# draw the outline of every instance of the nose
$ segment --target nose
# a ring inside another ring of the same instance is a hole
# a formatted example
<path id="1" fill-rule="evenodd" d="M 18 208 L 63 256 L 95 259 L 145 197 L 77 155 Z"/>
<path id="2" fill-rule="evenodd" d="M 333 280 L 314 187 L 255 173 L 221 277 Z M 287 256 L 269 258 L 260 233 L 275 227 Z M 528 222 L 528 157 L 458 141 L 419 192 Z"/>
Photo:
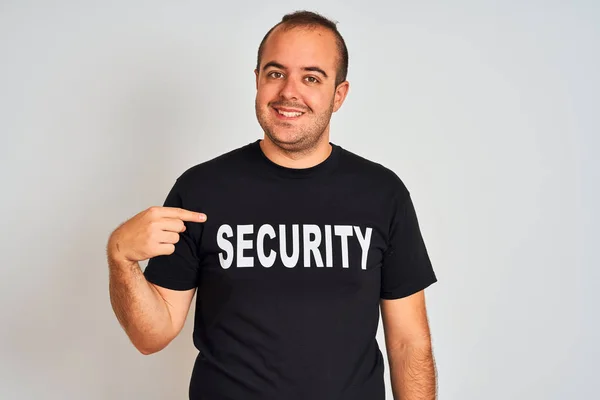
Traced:
<path id="1" fill-rule="evenodd" d="M 291 77 L 287 77 L 284 82 L 281 88 L 280 94 L 281 98 L 293 100 L 291 99 L 299 100 L 298 84 L 295 79 Z"/>

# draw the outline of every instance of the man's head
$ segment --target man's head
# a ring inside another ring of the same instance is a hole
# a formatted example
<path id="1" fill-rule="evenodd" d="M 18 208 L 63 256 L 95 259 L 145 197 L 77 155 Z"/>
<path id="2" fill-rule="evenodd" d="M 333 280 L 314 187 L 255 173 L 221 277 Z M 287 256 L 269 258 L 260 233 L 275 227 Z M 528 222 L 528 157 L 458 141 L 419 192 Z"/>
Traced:
<path id="1" fill-rule="evenodd" d="M 349 86 L 346 80 L 348 61 L 348 53 L 343 39 L 337 30 L 335 23 L 315 13 L 303 11 L 287 15 L 266 34 L 259 48 L 255 73 L 257 86 L 256 111 L 258 120 L 268 138 L 281 148 L 291 151 L 305 151 L 319 143 L 328 134 L 331 115 L 340 108 L 346 96 Z"/>

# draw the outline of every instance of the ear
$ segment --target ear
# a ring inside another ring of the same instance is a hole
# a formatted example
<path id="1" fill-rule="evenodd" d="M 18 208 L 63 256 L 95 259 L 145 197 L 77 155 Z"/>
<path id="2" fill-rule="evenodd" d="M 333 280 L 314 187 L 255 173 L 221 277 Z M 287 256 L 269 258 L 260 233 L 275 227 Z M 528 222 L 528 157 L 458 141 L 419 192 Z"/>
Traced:
<path id="1" fill-rule="evenodd" d="M 348 81 L 344 81 L 338 85 L 335 91 L 334 100 L 334 105 L 333 112 L 337 112 L 342 105 L 348 93 L 349 89 L 349 83 Z"/>
<path id="2" fill-rule="evenodd" d="M 259 73 L 258 69 L 255 69 L 254 71 L 256 79 L 256 88 L 258 91 L 258 85 Z"/>

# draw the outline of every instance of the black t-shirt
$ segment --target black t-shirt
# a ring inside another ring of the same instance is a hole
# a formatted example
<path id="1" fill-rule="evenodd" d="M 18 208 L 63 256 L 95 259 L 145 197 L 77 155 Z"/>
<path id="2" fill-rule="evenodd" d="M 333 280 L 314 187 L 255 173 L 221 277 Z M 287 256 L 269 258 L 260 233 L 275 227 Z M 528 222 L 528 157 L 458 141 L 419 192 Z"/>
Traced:
<path id="1" fill-rule="evenodd" d="M 263 153 L 257 141 L 190 168 L 177 179 L 163 205 L 207 213 L 207 223 L 187 223 L 173 254 L 151 258 L 144 272 L 148 281 L 163 287 L 178 290 L 197 288 L 193 342 L 199 351 L 190 382 L 190 400 L 384 400 L 383 359 L 376 339 L 380 300 L 407 297 L 437 281 L 422 238 L 409 192 L 397 175 L 387 168 L 352 153 L 335 144 L 329 158 L 314 167 L 303 169 L 286 168 L 272 162 Z"/>

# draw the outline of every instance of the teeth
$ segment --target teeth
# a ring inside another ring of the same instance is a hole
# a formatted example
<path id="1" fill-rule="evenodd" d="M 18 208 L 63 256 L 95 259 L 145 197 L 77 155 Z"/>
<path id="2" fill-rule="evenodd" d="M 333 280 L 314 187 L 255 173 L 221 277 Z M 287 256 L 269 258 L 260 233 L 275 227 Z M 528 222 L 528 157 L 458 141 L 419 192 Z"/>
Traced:
<path id="1" fill-rule="evenodd" d="M 287 117 L 297 117 L 303 114 L 302 112 L 287 112 L 279 110 L 277 110 L 279 114 L 283 115 Z"/>

